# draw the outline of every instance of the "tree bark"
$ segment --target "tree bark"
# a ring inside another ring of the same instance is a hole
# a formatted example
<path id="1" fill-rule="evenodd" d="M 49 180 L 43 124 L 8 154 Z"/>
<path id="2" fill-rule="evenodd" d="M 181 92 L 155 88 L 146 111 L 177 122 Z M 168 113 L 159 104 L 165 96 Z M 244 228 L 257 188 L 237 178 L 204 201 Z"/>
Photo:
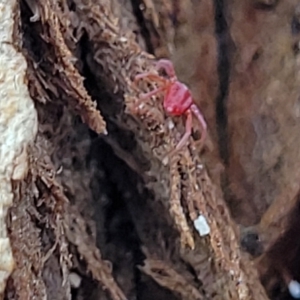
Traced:
<path id="1" fill-rule="evenodd" d="M 296 0 L 283 1 L 233 0 L 228 1 L 150 0 L 0 0 L 0 59 L 2 63 L 0 87 L 1 161 L 0 182 L 2 195 L 0 205 L 0 299 L 215 299 L 237 299 L 244 300 L 284 299 L 290 281 L 300 276 L 296 269 L 299 245 L 293 237 L 299 233 L 297 220 L 299 183 L 297 163 L 298 159 L 298 73 L 297 69 L 299 29 Z M 189 86 L 196 104 L 201 110 L 208 125 L 208 137 L 203 148 L 198 142 L 200 130 L 193 122 L 193 134 L 183 149 L 170 156 L 184 130 L 184 118 L 168 116 L 162 108 L 162 94 L 141 102 L 140 94 L 154 89 L 158 82 L 145 80 L 135 84 L 134 76 L 154 69 L 155 60 L 162 57 L 172 59 L 179 79 Z M 200 219 L 207 223 L 210 232 L 203 237 L 196 223 Z M 283 248 L 288 255 L 284 257 L 280 254 Z M 283 292 L 276 292 L 280 285 Z"/>

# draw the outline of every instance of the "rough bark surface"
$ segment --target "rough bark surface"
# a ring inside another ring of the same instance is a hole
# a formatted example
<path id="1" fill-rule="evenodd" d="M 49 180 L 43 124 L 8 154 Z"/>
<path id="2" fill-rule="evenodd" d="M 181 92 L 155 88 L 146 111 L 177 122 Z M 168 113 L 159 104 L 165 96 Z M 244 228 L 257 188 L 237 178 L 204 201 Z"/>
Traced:
<path id="1" fill-rule="evenodd" d="M 133 299 L 250 300 L 289 299 L 287 285 L 292 279 L 300 281 L 299 264 L 300 243 L 295 238 L 300 232 L 298 197 L 300 182 L 298 167 L 299 146 L 299 43 L 300 25 L 298 1 L 220 0 L 38 0 L 0 1 L 1 32 L 6 29 L 11 34 L 0 40 L 0 49 L 13 49 L 6 61 L 23 61 L 22 70 L 13 69 L 8 63 L 0 72 L 0 120 L 1 128 L 17 122 L 14 133 L 0 132 L 4 144 L 12 140 L 10 151 L 0 149 L 3 168 L 0 172 L 0 187 L 11 197 L 0 201 L 0 299 L 109 299 L 118 300 Z M 196 121 L 188 145 L 173 155 L 169 155 L 184 132 L 184 118 L 167 116 L 162 107 L 162 94 L 141 102 L 140 95 L 157 87 L 157 82 L 144 79 L 137 84 L 132 81 L 137 74 L 154 70 L 155 60 L 161 57 L 172 59 L 179 79 L 188 85 L 208 124 L 208 137 L 203 148 L 198 143 L 200 131 Z M 211 231 L 202 237 L 194 224 L 200 215 L 205 219 Z M 14 103 L 19 115 L 9 109 L 6 103 Z M 12 87 L 14 83 L 22 85 L 22 91 Z M 12 88 L 16 94 L 6 92 Z"/>

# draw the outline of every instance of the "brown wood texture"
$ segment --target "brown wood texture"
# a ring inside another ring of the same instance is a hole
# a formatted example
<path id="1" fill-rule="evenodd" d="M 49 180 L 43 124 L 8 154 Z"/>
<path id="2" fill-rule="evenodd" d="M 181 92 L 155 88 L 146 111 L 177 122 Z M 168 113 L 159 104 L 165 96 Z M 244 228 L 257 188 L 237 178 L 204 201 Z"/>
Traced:
<path id="1" fill-rule="evenodd" d="M 20 0 L 16 8 L 14 42 L 27 61 L 27 85 L 37 113 L 39 125 L 36 140 L 29 148 L 29 172 L 26 178 L 13 183 L 14 202 L 6 220 L 15 266 L 6 284 L 5 299 L 114 299 L 175 299 L 241 300 L 288 299 L 287 285 L 291 279 L 300 280 L 298 235 L 300 230 L 298 202 L 300 175 L 298 170 L 299 150 L 299 48 L 300 26 L 298 1 L 219 0 L 58 0 Z M 157 88 L 157 81 L 144 80 L 134 85 L 134 76 L 154 69 L 155 60 L 163 57 L 173 61 L 178 79 L 188 86 L 208 125 L 208 136 L 204 148 L 199 145 L 199 127 L 195 121 L 189 142 L 180 152 L 168 157 L 184 131 L 184 118 L 168 116 L 163 109 L 161 94 L 141 102 L 140 94 Z M 205 217 L 211 232 L 202 238 L 193 223 L 200 216 Z"/>

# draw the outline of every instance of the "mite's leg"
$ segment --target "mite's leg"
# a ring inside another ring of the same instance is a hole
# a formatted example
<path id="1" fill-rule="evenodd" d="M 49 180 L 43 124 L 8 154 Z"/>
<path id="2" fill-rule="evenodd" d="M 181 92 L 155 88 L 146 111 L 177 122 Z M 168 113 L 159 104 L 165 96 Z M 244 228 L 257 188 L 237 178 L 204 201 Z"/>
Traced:
<path id="1" fill-rule="evenodd" d="M 165 90 L 165 87 L 160 87 L 158 88 L 153 90 L 147 93 L 143 93 L 140 95 L 140 99 L 145 100 Z"/>
<path id="2" fill-rule="evenodd" d="M 162 92 L 166 89 L 166 85 L 161 86 L 147 93 L 143 93 L 138 96 L 140 97 L 136 100 L 135 105 L 135 109 L 134 111 L 136 112 L 141 109 L 142 106 L 143 108 L 143 102 L 151 97 L 156 95 Z"/>
<path id="3" fill-rule="evenodd" d="M 185 133 L 179 142 L 176 147 L 176 151 L 178 151 L 186 144 L 188 140 L 191 135 L 192 127 L 192 114 L 191 110 L 187 110 L 186 115 L 187 117 L 185 127 Z"/>
<path id="4" fill-rule="evenodd" d="M 143 100 L 145 100 L 165 90 L 167 86 L 167 83 L 165 79 L 160 77 L 159 75 L 151 73 L 152 72 L 148 72 L 146 73 L 140 74 L 135 77 L 134 80 L 135 83 L 139 80 L 146 78 L 158 82 L 163 85 L 147 93 L 144 93 L 140 95 L 140 99 Z"/>
<path id="5" fill-rule="evenodd" d="M 198 108 L 195 104 L 192 104 L 190 108 L 191 110 L 198 120 L 201 126 L 202 131 L 201 136 L 200 143 L 203 144 L 206 138 L 207 134 L 207 125 L 202 114 Z"/>
<path id="6" fill-rule="evenodd" d="M 159 74 L 155 74 L 151 72 L 147 72 L 145 73 L 139 74 L 135 76 L 134 81 L 135 83 L 140 80 L 146 78 L 150 79 L 151 80 L 156 81 L 163 84 L 167 81 L 166 80 L 158 75 Z"/>
<path id="7" fill-rule="evenodd" d="M 163 69 L 169 77 L 176 77 L 175 71 L 173 65 L 173 63 L 169 60 L 165 59 L 161 59 L 157 62 L 156 67 L 158 70 Z"/>

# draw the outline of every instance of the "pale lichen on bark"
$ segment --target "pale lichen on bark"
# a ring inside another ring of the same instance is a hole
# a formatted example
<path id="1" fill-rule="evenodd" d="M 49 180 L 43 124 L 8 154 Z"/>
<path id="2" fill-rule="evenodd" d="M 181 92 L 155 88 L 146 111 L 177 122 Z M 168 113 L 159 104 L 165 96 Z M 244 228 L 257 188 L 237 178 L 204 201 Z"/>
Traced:
<path id="1" fill-rule="evenodd" d="M 6 226 L 6 219 L 9 208 L 13 202 L 12 181 L 21 180 L 26 174 L 28 169 L 27 158 L 27 147 L 29 143 L 33 142 L 37 131 L 37 116 L 32 99 L 30 98 L 27 86 L 25 81 L 26 75 L 27 64 L 22 54 L 18 52 L 14 46 L 14 42 L 15 15 L 17 4 L 17 0 L 0 0 L 0 7 L 0 69 L 0 135 L 1 139 L 0 150 L 0 188 L 1 192 L 0 197 L 0 298 L 5 289 L 7 279 L 11 273 L 14 267 L 14 261 Z"/>

